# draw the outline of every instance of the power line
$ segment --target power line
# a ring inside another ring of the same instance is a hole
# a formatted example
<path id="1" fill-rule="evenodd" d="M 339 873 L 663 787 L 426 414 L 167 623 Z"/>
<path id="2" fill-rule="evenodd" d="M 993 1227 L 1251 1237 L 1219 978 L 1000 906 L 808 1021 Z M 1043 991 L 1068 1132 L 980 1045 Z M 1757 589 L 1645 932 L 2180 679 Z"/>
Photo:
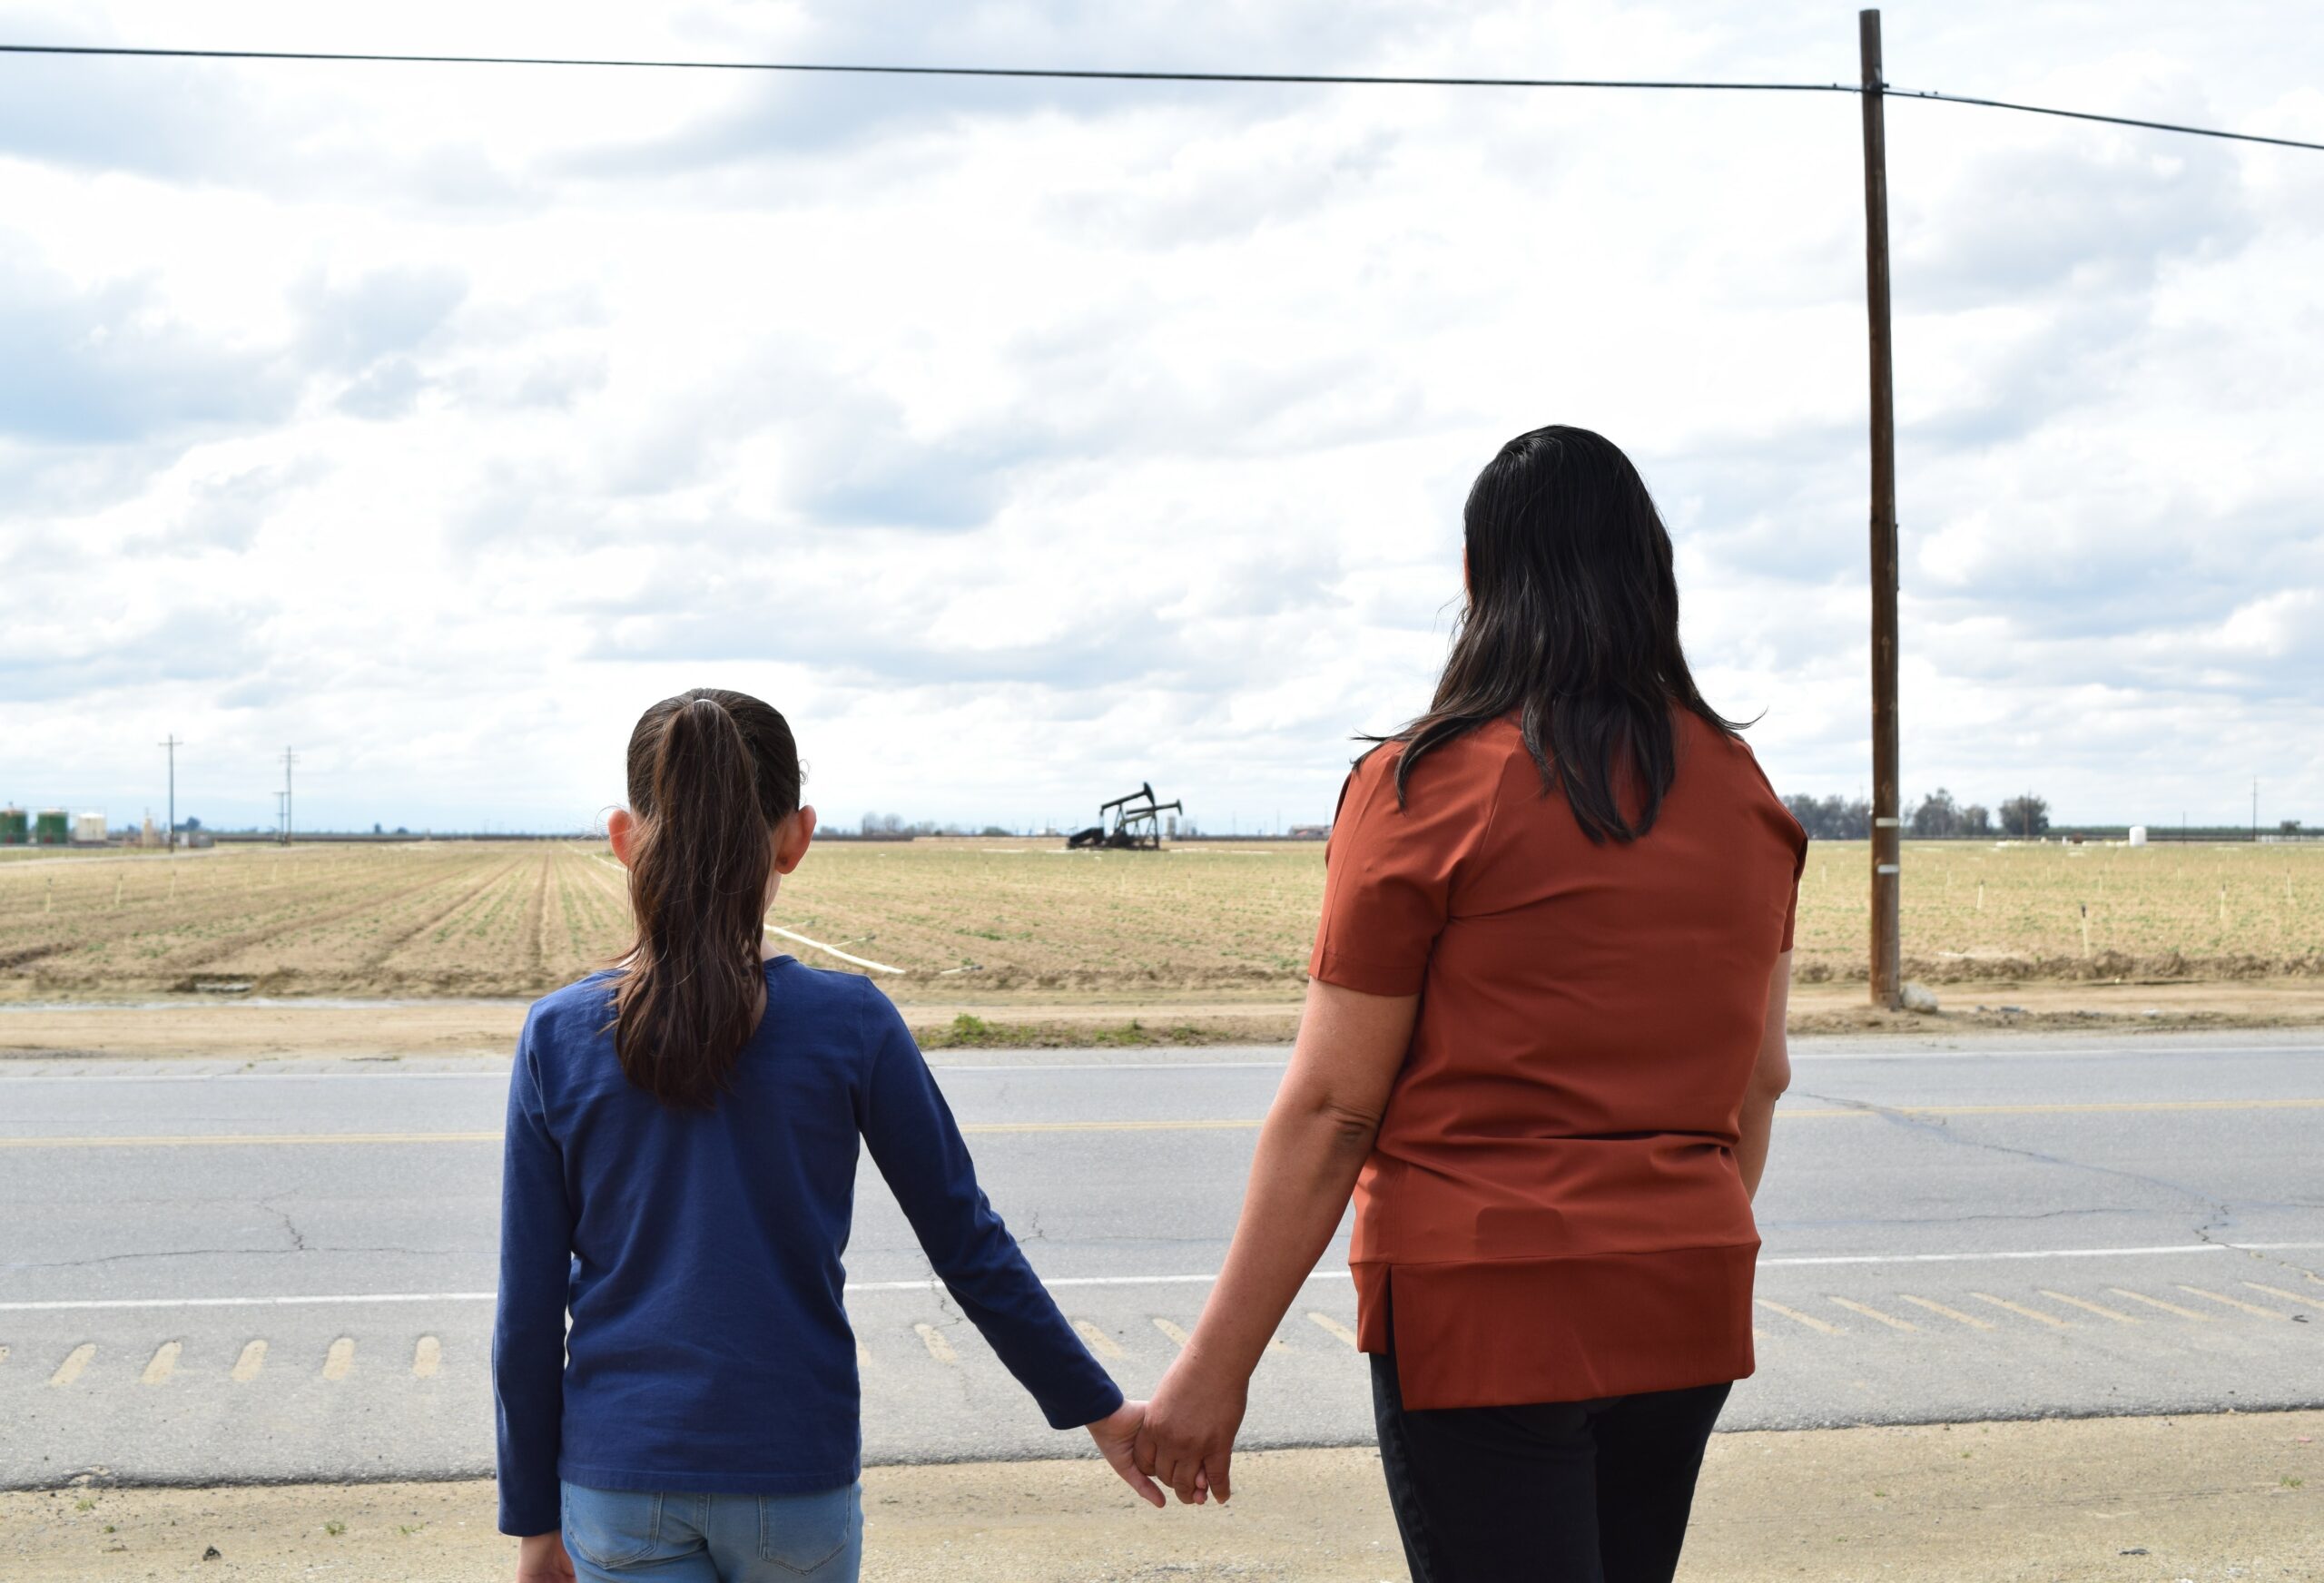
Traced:
<path id="1" fill-rule="evenodd" d="M 1918 91 L 1886 88 L 1887 97 L 1923 100 L 2112 124 L 2273 146 L 2324 151 L 2324 143 L 2231 132 L 2198 126 L 2069 110 L 1930 91 Z"/>
<path id="2" fill-rule="evenodd" d="M 306 62 L 584 67 L 625 69 L 1240 84 L 1643 89 L 1856 93 L 1855 85 L 1837 83 L 1801 83 L 1358 74 L 1312 73 L 1239 73 L 1149 70 L 951 66 L 709 60 L 699 59 L 534 56 L 299 51 L 231 50 L 87 45 L 30 45 L 0 44 L 0 54 Z"/>
<path id="3" fill-rule="evenodd" d="M 590 57 L 173 48 L 82 44 L 50 45 L 0 44 L 0 54 L 276 62 L 554 67 L 812 74 L 1187 84 L 1834 93 L 1860 94 L 1864 88 L 1846 83 L 1814 83 L 1288 73 L 1256 73 L 879 64 L 631 57 Z M 2324 143 L 1939 92 L 1887 89 L 1888 95 L 2324 152 Z"/>

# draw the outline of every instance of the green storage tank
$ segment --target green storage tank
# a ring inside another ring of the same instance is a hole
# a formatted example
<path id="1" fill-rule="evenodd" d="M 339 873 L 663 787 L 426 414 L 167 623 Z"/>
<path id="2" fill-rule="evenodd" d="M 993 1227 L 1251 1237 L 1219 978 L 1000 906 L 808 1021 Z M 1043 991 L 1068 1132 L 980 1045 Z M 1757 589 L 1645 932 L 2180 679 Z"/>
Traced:
<path id="1" fill-rule="evenodd" d="M 70 843 L 69 817 L 64 810 L 44 810 L 36 814 L 34 826 L 34 844 L 40 846 L 64 846 Z"/>
<path id="2" fill-rule="evenodd" d="M 27 843 L 29 832 L 27 816 L 24 809 L 14 807 L 0 809 L 0 846 L 21 846 Z"/>

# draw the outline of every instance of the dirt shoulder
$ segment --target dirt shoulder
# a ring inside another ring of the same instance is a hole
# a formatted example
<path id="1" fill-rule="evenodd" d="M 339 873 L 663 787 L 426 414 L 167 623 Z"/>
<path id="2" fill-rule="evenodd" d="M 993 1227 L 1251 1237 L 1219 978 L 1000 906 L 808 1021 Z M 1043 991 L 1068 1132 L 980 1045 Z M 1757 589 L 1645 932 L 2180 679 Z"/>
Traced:
<path id="1" fill-rule="evenodd" d="M 68 1056 L 260 1059 L 283 1057 L 393 1057 L 508 1053 L 525 1017 L 525 1002 L 510 1000 L 231 1000 L 192 996 L 130 1004 L 0 1005 L 0 1057 Z M 2165 1029 L 2324 1026 L 2324 980 L 2307 978 L 2209 983 L 1989 983 L 1940 987 L 1936 1014 L 1874 1012 L 1861 985 L 1799 985 L 1793 993 L 1791 1024 L 1794 1033 L 1942 1035 L 1949 1031 Z M 1296 1032 L 1297 1003 L 1242 998 L 1025 998 L 899 1002 L 924 1048 L 1137 1047 L 1285 1042 Z"/>
<path id="2" fill-rule="evenodd" d="M 2311 1578 L 2324 1575 L 2324 1412 L 1723 1434 L 1712 1441 L 1682 1578 L 1706 1583 L 1879 1579 L 1880 1583 Z M 1249 1454 L 1238 1461 L 1239 1495 L 1230 1509 L 1142 1509 L 1094 1461 L 879 1468 L 866 1472 L 867 1578 L 887 1583 L 1128 1583 L 1147 1579 L 1371 1583 L 1406 1576 L 1372 1450 L 1324 1450 Z M 0 1569 L 11 1578 L 85 1583 L 129 1578 L 304 1579 L 324 1575 L 386 1583 L 501 1583 L 512 1573 L 513 1543 L 495 1534 L 492 1486 L 462 1482 L 183 1490 L 84 1489 L 0 1496 Z"/>

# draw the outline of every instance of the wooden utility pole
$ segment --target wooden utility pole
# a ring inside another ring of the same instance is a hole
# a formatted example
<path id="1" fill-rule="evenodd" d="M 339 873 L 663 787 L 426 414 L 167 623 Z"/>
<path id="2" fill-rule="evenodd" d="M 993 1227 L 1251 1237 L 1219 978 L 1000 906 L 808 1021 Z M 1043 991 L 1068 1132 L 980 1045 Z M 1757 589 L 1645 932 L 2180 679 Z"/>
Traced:
<path id="1" fill-rule="evenodd" d="M 182 744 L 172 732 L 162 744 L 168 752 L 168 797 L 167 807 L 166 848 L 173 855 L 177 842 L 174 811 L 174 749 Z"/>
<path id="2" fill-rule="evenodd" d="M 1894 1009 L 1901 1005 L 1900 959 L 1901 849 L 1898 699 L 1898 536 L 1896 524 L 1890 280 L 1880 12 L 1869 8 L 1859 13 L 1866 237 L 1866 283 L 1869 343 L 1871 489 L 1870 539 L 1873 791 L 1871 855 L 1870 999 L 1875 1006 Z"/>

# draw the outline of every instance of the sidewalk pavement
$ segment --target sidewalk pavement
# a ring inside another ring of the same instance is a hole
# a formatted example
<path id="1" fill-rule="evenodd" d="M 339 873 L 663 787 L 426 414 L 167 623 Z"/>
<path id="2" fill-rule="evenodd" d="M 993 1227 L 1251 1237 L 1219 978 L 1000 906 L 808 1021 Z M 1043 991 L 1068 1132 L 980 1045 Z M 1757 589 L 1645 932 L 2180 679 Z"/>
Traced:
<path id="1" fill-rule="evenodd" d="M 2324 1578 L 2324 1411 L 2286 1413 L 1719 1434 L 1711 1444 L 1681 1583 L 2123 1583 Z M 1238 1460 L 1233 1508 L 1153 1511 L 1139 1505 L 1094 1460 L 877 1468 L 865 1474 L 868 1583 L 1373 1583 L 1406 1577 L 1372 1450 L 1319 1450 L 1251 1454 Z M 365 1583 L 507 1583 L 515 1545 L 493 1532 L 493 1491 L 487 1482 L 173 1490 L 78 1489 L 0 1494 L 0 1576 L 42 1583 L 116 1583 L 137 1579 L 359 1579 Z"/>

